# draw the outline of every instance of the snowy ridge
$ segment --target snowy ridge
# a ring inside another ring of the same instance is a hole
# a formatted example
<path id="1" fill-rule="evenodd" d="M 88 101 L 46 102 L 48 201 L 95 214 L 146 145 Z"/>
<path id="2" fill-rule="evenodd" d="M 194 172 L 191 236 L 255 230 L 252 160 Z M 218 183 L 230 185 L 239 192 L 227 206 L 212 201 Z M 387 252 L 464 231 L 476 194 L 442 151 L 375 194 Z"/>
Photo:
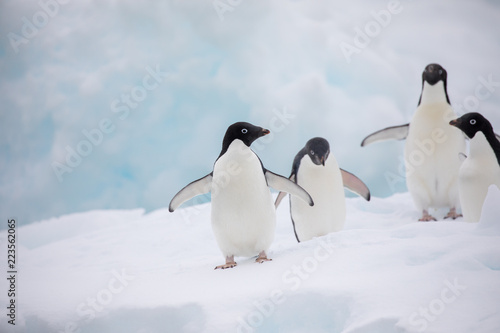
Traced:
<path id="1" fill-rule="evenodd" d="M 345 230 L 299 244 L 295 241 L 286 203 L 279 207 L 276 236 L 270 252 L 271 262 L 256 264 L 252 258 L 235 258 L 239 265 L 234 269 L 213 271 L 214 266 L 223 262 L 210 228 L 210 204 L 188 207 L 171 214 L 165 208 L 145 215 L 142 210 L 124 211 L 94 211 L 55 218 L 19 228 L 19 317 L 15 329 L 2 320 L 0 330 L 4 332 L 138 332 L 336 332 L 355 333 L 398 332 L 500 332 L 500 258 L 498 245 L 500 241 L 499 207 L 500 191 L 492 186 L 483 209 L 483 218 L 479 224 L 464 223 L 459 220 L 419 224 L 408 192 L 384 199 L 374 198 L 370 203 L 358 198 L 347 199 L 347 218 Z M 0 242 L 5 245 L 6 233 L 1 232 Z M 7 288 L 2 278 L 0 289 Z"/>

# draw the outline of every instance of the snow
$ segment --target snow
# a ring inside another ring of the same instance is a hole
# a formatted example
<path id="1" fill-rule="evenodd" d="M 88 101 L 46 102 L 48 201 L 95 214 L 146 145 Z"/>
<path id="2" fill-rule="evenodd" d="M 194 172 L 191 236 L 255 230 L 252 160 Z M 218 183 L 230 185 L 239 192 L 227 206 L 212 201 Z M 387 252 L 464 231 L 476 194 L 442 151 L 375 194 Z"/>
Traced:
<path id="1" fill-rule="evenodd" d="M 213 270 L 224 261 L 214 240 L 210 224 L 210 203 L 182 208 L 171 214 L 166 208 L 146 214 L 141 210 L 91 211 L 49 219 L 18 228 L 18 315 L 15 328 L 7 324 L 5 317 L 0 324 L 0 331 L 7 332 L 329 332 L 361 333 L 390 332 L 500 332 L 500 259 L 498 245 L 500 241 L 500 189 L 491 186 L 484 206 L 481 222 L 475 225 L 461 220 L 417 223 L 418 214 L 407 192 L 383 199 L 374 197 L 370 203 L 360 198 L 347 198 L 347 224 L 344 230 L 298 244 L 295 240 L 286 202 L 279 206 L 276 237 L 269 254 L 273 261 L 262 264 L 254 263 L 254 258 L 237 258 L 238 266 L 227 270 Z M 0 244 L 5 244 L 7 232 L 0 233 Z M 7 290 L 6 280 L 2 279 L 0 290 Z M 5 309 L 7 300 L 2 297 L 1 306 Z"/>

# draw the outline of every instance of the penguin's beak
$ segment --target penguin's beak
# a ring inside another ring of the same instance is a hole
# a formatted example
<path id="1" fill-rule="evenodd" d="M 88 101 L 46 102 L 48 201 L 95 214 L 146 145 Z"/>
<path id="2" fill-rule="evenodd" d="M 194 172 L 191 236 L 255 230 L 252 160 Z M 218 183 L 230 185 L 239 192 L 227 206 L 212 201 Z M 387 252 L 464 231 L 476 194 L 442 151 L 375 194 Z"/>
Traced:
<path id="1" fill-rule="evenodd" d="M 321 163 L 324 167 L 325 165 L 325 157 L 323 157 L 325 156 L 321 157 Z"/>
<path id="2" fill-rule="evenodd" d="M 270 133 L 271 132 L 267 129 L 262 129 L 261 132 L 261 136 L 264 136 Z"/>
<path id="3" fill-rule="evenodd" d="M 448 123 L 451 125 L 457 127 L 461 124 L 461 119 L 459 118 L 452 120 Z"/>

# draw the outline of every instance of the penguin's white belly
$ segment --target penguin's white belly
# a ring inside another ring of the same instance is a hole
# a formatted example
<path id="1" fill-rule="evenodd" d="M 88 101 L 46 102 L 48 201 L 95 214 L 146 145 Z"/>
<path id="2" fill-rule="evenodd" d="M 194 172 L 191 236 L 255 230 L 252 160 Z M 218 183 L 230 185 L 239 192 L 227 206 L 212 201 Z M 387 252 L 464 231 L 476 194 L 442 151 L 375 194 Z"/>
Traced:
<path id="1" fill-rule="evenodd" d="M 212 209 L 211 214 L 212 226 L 216 240 L 224 256 L 253 256 L 269 248 L 274 238 L 276 222 L 275 211 L 270 191 L 267 185 L 260 161 L 256 155 L 243 143 L 239 140 L 235 140 L 229 147 L 226 153 L 218 159 L 214 167 L 212 185 Z"/>
<path id="2" fill-rule="evenodd" d="M 314 206 L 310 206 L 302 200 L 299 199 L 294 196 L 290 196 L 291 204 L 291 213 L 297 235 L 300 241 L 305 241 L 343 229 L 346 215 L 345 200 L 342 178 L 337 162 L 332 155 L 328 158 L 325 166 L 319 165 L 315 165 L 307 155 L 302 159 L 297 175 L 297 183 L 310 194 L 314 201 Z"/>
<path id="3" fill-rule="evenodd" d="M 462 207 L 462 213 L 466 222 L 479 222 L 483 205 L 485 199 L 490 185 L 495 184 L 500 188 L 500 168 L 496 158 L 486 139 L 482 133 L 479 131 L 471 141 L 471 152 L 468 158 L 464 161 L 459 174 L 459 185 L 460 199 Z"/>
<path id="4" fill-rule="evenodd" d="M 458 182 L 458 174 L 461 163 L 458 154 L 465 151 L 465 140 L 462 133 L 448 123 L 455 115 L 452 109 L 446 102 L 420 106 L 417 110 L 411 123 L 405 146 L 405 154 L 407 186 L 418 208 L 423 209 L 445 207 L 459 207 Z"/>

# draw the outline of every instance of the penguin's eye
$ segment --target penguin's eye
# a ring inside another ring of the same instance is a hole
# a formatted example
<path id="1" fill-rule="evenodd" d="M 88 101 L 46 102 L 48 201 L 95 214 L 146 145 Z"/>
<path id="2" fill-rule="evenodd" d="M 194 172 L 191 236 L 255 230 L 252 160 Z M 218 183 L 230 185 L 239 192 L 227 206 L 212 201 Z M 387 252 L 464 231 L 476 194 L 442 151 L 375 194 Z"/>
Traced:
<path id="1" fill-rule="evenodd" d="M 470 122 L 471 125 L 475 125 L 476 124 L 476 120 L 475 119 L 471 119 Z"/>
<path id="2" fill-rule="evenodd" d="M 240 131 L 244 134 L 245 134 L 249 131 L 245 128 L 244 128 Z"/>
<path id="3" fill-rule="evenodd" d="M 315 154 L 313 150 L 312 151 L 311 149 L 310 154 L 314 156 Z"/>
<path id="4" fill-rule="evenodd" d="M 439 70 L 439 71 L 440 76 L 443 72 L 442 70 Z"/>

